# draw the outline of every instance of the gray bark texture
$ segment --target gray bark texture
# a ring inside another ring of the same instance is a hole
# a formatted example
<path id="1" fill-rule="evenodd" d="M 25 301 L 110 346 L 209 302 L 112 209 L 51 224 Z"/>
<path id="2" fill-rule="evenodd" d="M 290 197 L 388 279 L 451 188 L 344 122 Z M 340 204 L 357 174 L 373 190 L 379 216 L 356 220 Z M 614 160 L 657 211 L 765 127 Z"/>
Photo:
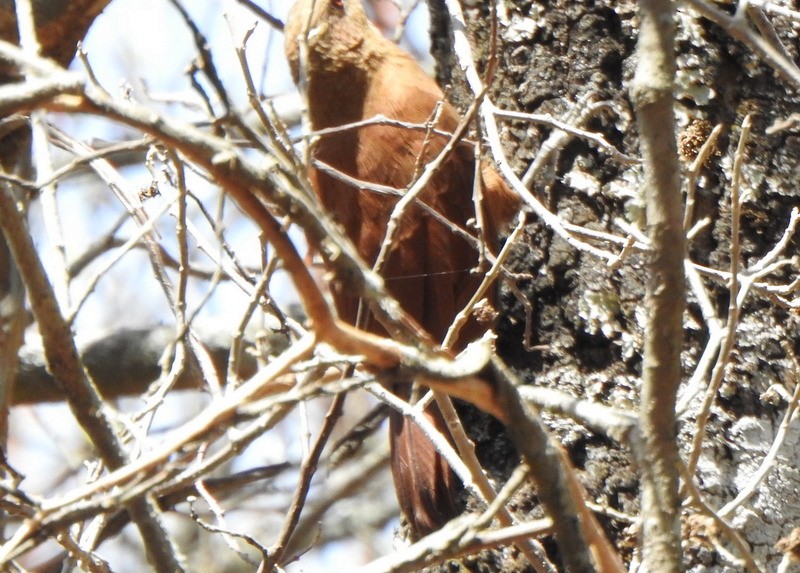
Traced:
<path id="1" fill-rule="evenodd" d="M 706 224 L 686 244 L 692 262 L 725 272 L 730 269 L 732 164 L 745 114 L 752 114 L 753 125 L 744 157 L 741 227 L 741 269 L 747 269 L 777 245 L 789 223 L 790 211 L 798 205 L 797 179 L 800 148 L 796 126 L 768 134 L 769 127 L 799 111 L 797 88 L 776 74 L 754 51 L 687 7 L 679 6 L 677 17 L 677 69 L 675 93 L 680 161 L 685 173 L 716 124 L 723 132 L 697 177 L 696 206 L 689 227 L 706 218 Z M 579 398 L 632 411 L 638 409 L 645 321 L 646 256 L 635 252 L 613 268 L 593 255 L 575 250 L 533 217 L 513 264 L 519 289 L 533 306 L 529 318 L 535 351 L 525 349 L 526 311 L 519 296 L 504 288 L 499 345 L 501 356 L 530 384 L 564 390 Z M 499 108 L 542 114 L 574 121 L 585 102 L 608 102 L 605 111 L 593 114 L 579 126 L 600 133 L 622 153 L 639 157 L 637 128 L 629 91 L 635 69 L 638 22 L 636 2 L 509 1 L 499 15 L 499 63 L 490 96 Z M 745 300 L 721 388 L 713 402 L 694 479 L 710 508 L 720 509 L 746 487 L 773 444 L 788 404 L 774 390 L 795 387 L 797 314 L 786 301 L 754 290 Z M 544 176 L 533 182 L 535 194 L 563 221 L 625 237 L 629 226 L 645 231 L 642 167 L 616 161 L 593 145 L 574 137 L 557 149 Z M 777 543 L 791 533 L 800 513 L 795 493 L 800 481 L 797 468 L 798 430 L 792 424 L 768 472 L 749 500 L 724 519 L 741 533 L 757 562 L 768 572 L 777 569 L 787 543 Z M 606 436 L 544 413 L 545 419 L 568 449 L 594 503 L 628 516 L 639 514 L 640 474 L 630 449 Z M 692 505 L 682 511 L 683 565 L 687 571 L 741 571 L 744 567 L 733 544 L 715 528 L 704 529 L 705 519 Z M 467 412 L 480 459 L 502 479 L 513 468 L 515 458 L 499 424 Z M 695 291 L 687 287 L 689 299 L 684 321 L 682 397 L 711 335 Z M 503 138 L 517 173 L 523 174 L 553 130 L 546 126 L 504 120 Z M 445 85 L 461 86 L 461 73 L 445 40 L 448 20 L 439 0 L 430 0 L 438 80 Z M 626 557 L 638 562 L 639 528 L 628 520 L 600 516 L 612 541 Z M 696 430 L 695 421 L 711 371 L 702 376 L 702 391 L 678 418 L 681 458 L 687 461 Z M 490 34 L 488 2 L 466 11 L 474 46 L 486 66 Z M 491 553 L 467 566 L 474 571 L 528 571 L 512 554 Z M 728 314 L 729 290 L 725 280 L 702 278 L 717 317 L 724 321 Z M 796 28 L 786 19 L 768 18 L 793 61 L 797 60 Z M 775 285 L 789 285 L 797 275 L 796 262 L 782 266 L 764 282 Z M 535 493 L 519 494 L 518 511 L 537 516 Z M 781 257 L 793 258 L 797 241 L 793 238 Z M 557 548 L 548 546 L 557 561 Z"/>

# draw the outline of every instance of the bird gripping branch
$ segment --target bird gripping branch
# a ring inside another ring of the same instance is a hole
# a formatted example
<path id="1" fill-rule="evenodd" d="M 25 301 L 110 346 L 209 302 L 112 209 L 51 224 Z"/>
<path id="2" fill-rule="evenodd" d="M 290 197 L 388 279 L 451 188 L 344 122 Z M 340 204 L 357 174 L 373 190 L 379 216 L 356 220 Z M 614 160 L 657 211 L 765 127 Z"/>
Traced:
<path id="1" fill-rule="evenodd" d="M 322 205 L 345 232 L 367 264 L 375 265 L 386 236 L 388 222 L 400 197 L 446 145 L 461 120 L 457 111 L 445 101 L 442 91 L 410 55 L 385 38 L 369 21 L 359 0 L 297 0 L 285 27 L 285 48 L 295 82 L 304 86 L 313 131 L 350 125 L 381 116 L 395 122 L 374 122 L 355 128 L 350 126 L 321 136 L 314 149 L 314 159 L 327 167 L 310 169 L 311 182 Z M 487 249 L 496 248 L 498 234 L 519 210 L 519 200 L 491 167 L 480 168 L 478 179 L 473 145 L 461 142 L 439 168 L 399 220 L 395 239 L 381 257 L 379 270 L 390 293 L 435 342 L 441 344 L 451 322 L 476 291 L 482 277 L 476 270 L 480 260 L 477 240 L 485 241 Z M 400 505 L 416 536 L 431 532 L 459 513 L 457 479 L 420 428 L 395 411 L 390 417 L 393 477 Z M 330 285 L 339 316 L 356 325 L 359 301 L 341 284 Z M 480 337 L 489 327 L 475 318 L 462 331 L 453 351 Z M 435 404 L 424 413 L 444 435 L 450 435 Z M 358 326 L 377 333 L 387 334 L 374 318 L 367 316 Z M 395 384 L 390 390 L 408 400 L 411 384 Z M 472 193 L 479 184 L 483 197 L 477 216 Z M 367 183 L 353 186 L 352 179 Z M 332 170 L 343 174 L 349 181 L 337 176 Z"/>

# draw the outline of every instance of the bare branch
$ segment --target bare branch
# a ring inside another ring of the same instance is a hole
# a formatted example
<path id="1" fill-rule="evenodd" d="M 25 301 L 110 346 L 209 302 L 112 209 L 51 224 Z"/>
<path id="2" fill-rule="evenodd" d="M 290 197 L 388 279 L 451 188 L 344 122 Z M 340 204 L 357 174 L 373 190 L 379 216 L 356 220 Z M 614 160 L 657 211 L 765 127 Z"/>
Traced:
<path id="1" fill-rule="evenodd" d="M 674 3 L 663 0 L 639 0 L 640 25 L 637 51 L 639 60 L 631 89 L 631 97 L 635 106 L 644 166 L 646 213 L 650 246 L 646 303 L 648 311 L 645 333 L 640 414 L 642 449 L 638 454 L 641 458 L 642 484 L 643 564 L 650 571 L 679 571 L 682 563 L 675 410 L 677 390 L 682 378 L 681 353 L 683 342 L 683 312 L 685 307 L 684 240 L 680 177 L 673 106 L 673 86 L 675 70 L 675 42 Z"/>

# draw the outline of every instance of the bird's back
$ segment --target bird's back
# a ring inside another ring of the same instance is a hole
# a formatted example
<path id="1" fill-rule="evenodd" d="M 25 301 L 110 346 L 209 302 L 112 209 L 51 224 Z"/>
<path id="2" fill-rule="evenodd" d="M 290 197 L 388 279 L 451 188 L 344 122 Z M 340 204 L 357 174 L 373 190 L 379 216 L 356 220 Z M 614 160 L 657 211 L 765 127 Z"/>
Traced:
<path id="1" fill-rule="evenodd" d="M 398 201 L 446 146 L 460 121 L 459 113 L 444 100 L 443 92 L 409 55 L 383 37 L 367 23 L 358 0 L 317 0 L 308 42 L 307 96 L 313 129 L 343 128 L 320 137 L 313 156 L 327 168 L 311 170 L 312 182 L 322 204 L 344 230 L 367 264 L 374 265 L 386 236 L 389 219 Z M 487 248 L 496 247 L 498 234 L 518 209 L 518 199 L 491 168 L 483 168 L 477 181 L 474 146 L 460 142 L 399 220 L 396 236 L 379 270 L 388 289 L 405 310 L 439 344 L 457 313 L 464 307 L 480 284 L 478 241 L 486 240 Z M 401 508 L 419 535 L 436 529 L 457 513 L 457 479 L 419 427 L 395 412 L 392 416 L 393 449 L 392 467 Z M 302 75 L 296 41 L 311 11 L 311 0 L 300 0 L 288 23 L 287 52 L 296 80 Z M 356 322 L 358 298 L 334 284 L 332 290 L 340 317 L 352 323 Z M 480 336 L 489 326 L 472 319 L 454 349 Z M 483 189 L 480 221 L 484 222 L 485 237 L 477 231 L 473 191 L 477 182 Z M 448 431 L 437 409 L 431 408 L 425 413 L 446 436 Z M 349 128 L 349 124 L 372 120 L 378 116 L 393 121 Z M 361 326 L 383 334 L 381 326 L 368 317 Z M 392 389 L 407 399 L 411 387 L 407 382 Z M 354 184 L 326 171 L 330 168 L 364 184 Z"/>

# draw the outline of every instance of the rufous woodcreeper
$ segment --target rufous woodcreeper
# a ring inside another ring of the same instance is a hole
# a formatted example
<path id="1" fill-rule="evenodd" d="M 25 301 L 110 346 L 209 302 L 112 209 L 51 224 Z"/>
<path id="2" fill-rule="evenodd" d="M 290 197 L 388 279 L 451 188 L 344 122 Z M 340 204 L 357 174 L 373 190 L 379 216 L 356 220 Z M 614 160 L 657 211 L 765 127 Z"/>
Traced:
<path id="1" fill-rule="evenodd" d="M 285 49 L 295 81 L 304 80 L 311 126 L 315 131 L 344 126 L 379 116 L 419 126 L 411 127 L 376 123 L 356 128 L 345 128 L 320 137 L 314 149 L 314 159 L 356 180 L 397 189 L 401 193 L 415 181 L 425 165 L 438 155 L 461 120 L 456 110 L 444 100 L 443 92 L 410 55 L 383 36 L 369 21 L 359 0 L 298 0 L 290 13 L 285 29 Z M 461 142 L 400 219 L 397 237 L 380 271 L 388 289 L 406 311 L 440 344 L 453 320 L 475 292 L 482 278 L 475 270 L 480 257 L 475 242 L 467 240 L 419 206 L 420 201 L 441 214 L 448 222 L 477 237 L 476 214 L 473 193 L 476 184 L 474 146 Z M 399 504 L 417 536 L 432 532 L 458 513 L 456 498 L 458 483 L 452 471 L 417 425 L 395 412 L 390 415 L 393 475 Z M 387 232 L 387 223 L 399 197 L 354 185 L 314 167 L 309 174 L 320 202 L 356 246 L 361 257 L 373 266 Z M 483 198 L 481 212 L 487 248 L 496 247 L 498 234 L 519 210 L 519 201 L 491 167 L 480 170 Z M 339 316 L 352 323 L 356 322 L 358 299 L 332 284 L 331 289 Z M 456 344 L 456 349 L 482 335 L 488 327 L 474 319 Z M 450 435 L 435 404 L 425 413 L 445 435 Z M 390 390 L 404 398 L 410 397 L 411 384 L 398 384 Z M 360 325 L 371 331 L 386 334 L 376 320 L 370 319 Z"/>

